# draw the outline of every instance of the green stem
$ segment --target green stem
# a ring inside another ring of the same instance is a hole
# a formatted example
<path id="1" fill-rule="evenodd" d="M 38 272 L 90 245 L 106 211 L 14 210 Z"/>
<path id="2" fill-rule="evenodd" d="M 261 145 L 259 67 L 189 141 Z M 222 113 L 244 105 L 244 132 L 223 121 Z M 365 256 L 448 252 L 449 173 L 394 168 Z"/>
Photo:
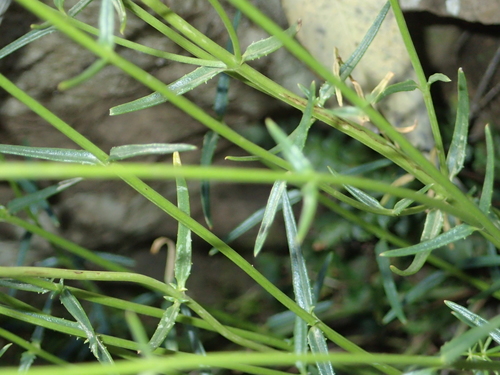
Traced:
<path id="1" fill-rule="evenodd" d="M 410 34 L 400 6 L 398 0 L 390 0 L 391 5 L 401 34 L 418 80 L 420 89 L 423 95 L 424 100 L 429 117 L 432 131 L 436 147 L 441 170 L 444 175 L 448 177 L 448 168 L 446 163 L 444 147 L 435 111 L 435 109 L 430 91 L 430 87 L 427 83 L 427 79 L 424 72 Z"/>
<path id="2" fill-rule="evenodd" d="M 50 268 L 28 267 L 0 267 L 0 277 L 14 278 L 29 283 L 33 281 L 29 279 L 34 277 L 54 279 L 52 278 L 71 280 L 128 282 L 142 285 L 150 289 L 159 291 L 163 294 L 185 302 L 191 309 L 215 329 L 221 335 L 231 341 L 239 345 L 259 351 L 275 351 L 277 350 L 241 337 L 232 332 L 222 325 L 201 306 L 189 297 L 171 286 L 149 277 L 141 274 L 125 272 L 85 271 Z M 48 282 L 44 287 L 51 290 L 57 290 L 59 285 L 50 286 Z"/>
<path id="3" fill-rule="evenodd" d="M 223 23 L 229 35 L 232 45 L 235 57 L 237 61 L 242 61 L 242 57 L 240 45 L 238 37 L 235 29 L 230 19 L 218 0 L 208 0 L 212 6 L 217 12 Z"/>

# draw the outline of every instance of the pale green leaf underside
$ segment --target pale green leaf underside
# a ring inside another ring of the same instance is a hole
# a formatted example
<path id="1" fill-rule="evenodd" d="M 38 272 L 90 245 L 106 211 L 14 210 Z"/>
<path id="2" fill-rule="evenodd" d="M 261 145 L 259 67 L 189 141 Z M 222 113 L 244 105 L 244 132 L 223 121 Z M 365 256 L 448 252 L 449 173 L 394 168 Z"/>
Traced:
<path id="1" fill-rule="evenodd" d="M 7 208 L 10 213 L 14 214 L 21 210 L 48 198 L 68 188 L 81 181 L 81 178 L 74 178 L 68 180 L 62 181 L 57 184 L 24 196 L 17 198 L 13 199 L 7 203 Z"/>
<path id="2" fill-rule="evenodd" d="M 381 256 L 392 257 L 398 257 L 412 255 L 427 251 L 430 251 L 449 244 L 467 237 L 478 229 L 466 224 L 461 224 L 442 234 L 431 240 L 420 243 L 416 245 L 404 248 L 393 250 L 387 251 L 381 254 Z"/>
<path id="3" fill-rule="evenodd" d="M 171 154 L 175 152 L 180 152 L 196 150 L 197 146 L 186 144 L 177 144 L 155 143 L 151 144 L 141 144 L 127 145 L 119 146 L 111 148 L 110 153 L 109 161 L 121 160 L 133 157 L 145 155 L 158 155 Z"/>
<path id="4" fill-rule="evenodd" d="M 276 36 L 271 36 L 271 37 L 264 39 L 258 41 L 253 43 L 247 48 L 242 57 L 244 62 L 251 61 L 265 56 L 277 50 L 283 46 L 283 44 L 280 39 Z M 299 25 L 295 24 L 283 32 L 292 37 L 297 33 Z"/>
<path id="5" fill-rule="evenodd" d="M 226 69 L 220 68 L 206 67 L 204 66 L 198 68 L 192 72 L 187 74 L 174 82 L 167 86 L 175 95 L 181 95 L 192 90 L 202 84 L 206 82 L 225 70 Z M 154 106 L 166 102 L 168 99 L 159 93 L 155 91 L 154 93 L 139 99 L 123 104 L 110 108 L 110 116 L 123 114 L 136 111 Z"/>

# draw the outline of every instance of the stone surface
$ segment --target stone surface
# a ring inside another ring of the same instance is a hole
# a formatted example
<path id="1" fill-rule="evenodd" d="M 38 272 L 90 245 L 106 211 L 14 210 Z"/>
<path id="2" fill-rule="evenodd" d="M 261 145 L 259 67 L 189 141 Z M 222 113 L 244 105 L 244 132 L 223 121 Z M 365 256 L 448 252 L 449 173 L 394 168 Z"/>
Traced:
<path id="1" fill-rule="evenodd" d="M 486 24 L 500 24 L 500 2 L 497 0 L 400 0 L 400 4 L 403 10 L 414 11 L 428 11 L 440 16 L 457 18 L 472 22 L 478 22 Z"/>

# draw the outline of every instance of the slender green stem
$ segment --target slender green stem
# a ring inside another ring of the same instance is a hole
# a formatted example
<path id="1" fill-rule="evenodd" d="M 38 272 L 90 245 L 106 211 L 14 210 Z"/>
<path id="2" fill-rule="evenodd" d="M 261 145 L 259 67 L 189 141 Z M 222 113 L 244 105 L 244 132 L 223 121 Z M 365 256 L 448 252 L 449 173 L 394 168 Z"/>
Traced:
<path id="1" fill-rule="evenodd" d="M 195 58 L 167 52 L 153 48 L 116 36 L 114 38 L 114 43 L 122 46 L 142 53 L 161 58 L 171 61 L 200 66 L 205 66 L 217 68 L 224 68 L 227 66 L 223 63 L 212 59 L 207 59 Z M 99 35 L 99 31 L 98 29 L 76 19 L 68 16 L 67 21 L 82 30 L 93 35 Z M 146 13 L 150 17 L 154 19 L 150 14 Z"/>
<path id="2" fill-rule="evenodd" d="M 444 147 L 433 103 L 429 85 L 427 84 L 427 80 L 411 37 L 398 0 L 390 0 L 391 4 L 398 26 L 418 80 L 419 86 L 423 94 L 424 100 L 429 117 L 432 131 L 435 142 L 441 170 L 444 176 L 448 176 L 448 168 L 446 163 Z"/>
<path id="3" fill-rule="evenodd" d="M 74 177 L 105 179 L 121 178 L 125 180 L 129 178 L 137 177 L 149 179 L 170 179 L 181 177 L 198 180 L 209 180 L 233 182 L 262 183 L 272 184 L 275 180 L 284 180 L 299 186 L 306 184 L 312 181 L 319 184 L 329 184 L 337 186 L 350 185 L 363 189 L 382 192 L 403 198 L 409 198 L 430 207 L 438 208 L 465 221 L 471 225 L 481 228 L 481 223 L 476 216 L 448 203 L 441 199 L 432 198 L 426 195 L 421 194 L 411 189 L 398 187 L 382 182 L 364 178 L 344 175 L 334 176 L 330 174 L 307 171 L 302 173 L 277 171 L 254 168 L 238 168 L 191 166 L 175 167 L 168 165 L 156 164 L 114 163 L 105 166 L 79 165 L 43 162 L 26 164 L 17 162 L 0 164 L 0 178 L 5 179 L 27 178 L 40 179 L 64 179 Z"/>
<path id="4" fill-rule="evenodd" d="M 32 224 L 17 217 L 9 215 L 5 212 L 0 212 L 0 221 L 8 223 L 24 229 L 27 231 L 46 239 L 54 245 L 95 264 L 99 266 L 112 271 L 127 272 L 130 270 L 114 262 L 101 257 L 97 255 L 92 251 L 82 247 L 55 234 L 51 233 L 36 225 Z"/>
<path id="5" fill-rule="evenodd" d="M 212 6 L 217 12 L 223 23 L 229 35 L 233 48 L 235 58 L 239 61 L 242 61 L 242 57 L 239 40 L 235 29 L 232 23 L 224 9 L 218 0 L 208 0 Z"/>
<path id="6" fill-rule="evenodd" d="M 214 318 L 200 305 L 172 286 L 141 274 L 126 272 L 87 271 L 32 267 L 0 267 L 0 277 L 5 277 L 14 278 L 22 281 L 31 282 L 26 278 L 34 277 L 47 278 L 51 279 L 56 278 L 71 280 L 83 280 L 125 282 L 129 282 L 139 284 L 185 302 L 191 309 L 215 329 L 218 333 L 237 344 L 246 347 L 259 351 L 275 351 L 277 350 L 241 337 L 227 329 Z M 51 286 L 47 284 L 44 286 L 50 289 L 56 288 L 57 290 L 58 285 Z"/>

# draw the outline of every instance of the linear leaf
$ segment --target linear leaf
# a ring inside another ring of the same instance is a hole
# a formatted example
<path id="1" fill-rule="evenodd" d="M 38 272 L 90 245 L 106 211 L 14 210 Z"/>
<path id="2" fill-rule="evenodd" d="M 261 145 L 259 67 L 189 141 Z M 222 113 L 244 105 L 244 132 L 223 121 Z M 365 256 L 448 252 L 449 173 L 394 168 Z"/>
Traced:
<path id="1" fill-rule="evenodd" d="M 261 225 L 255 242 L 254 251 L 255 258 L 260 252 L 265 241 L 267 237 L 272 224 L 274 221 L 275 215 L 281 202 L 283 194 L 286 192 L 286 181 L 276 181 L 273 185 L 266 205 Z"/>
<path id="2" fill-rule="evenodd" d="M 0 359 L 5 353 L 12 345 L 12 343 L 8 343 L 10 344 L 7 344 L 0 349 Z"/>
<path id="3" fill-rule="evenodd" d="M 0 147 L 0 153 L 22 156 L 32 158 L 42 159 L 59 162 L 63 162 L 87 164 L 95 165 L 101 163 L 92 153 L 81 150 L 77 150 L 57 148 L 33 147 L 1 144 Z"/>
<path id="4" fill-rule="evenodd" d="M 67 288 L 63 287 L 60 297 L 61 302 L 72 316 L 76 319 L 80 327 L 85 333 L 87 337 L 91 351 L 100 363 L 111 364 L 113 363 L 112 357 L 95 332 L 87 315 L 79 302 Z"/>
<path id="5" fill-rule="evenodd" d="M 323 333 L 320 329 L 315 326 L 312 326 L 309 331 L 308 335 L 308 339 L 309 345 L 313 354 L 329 354 L 328 350 Z M 316 362 L 317 367 L 320 375 L 334 375 L 335 373 L 331 364 L 331 362 Z"/>
<path id="6" fill-rule="evenodd" d="M 310 313 L 313 308 L 312 292 L 304 257 L 303 256 L 300 245 L 297 241 L 297 229 L 291 205 L 286 194 L 283 194 L 283 211 L 287 240 L 291 259 L 292 277 L 292 282 L 296 301 L 299 306 Z"/>
<path id="7" fill-rule="evenodd" d="M 472 312 L 466 308 L 451 301 L 444 301 L 447 306 L 452 309 L 456 316 L 460 318 L 460 320 L 464 322 L 471 327 L 483 326 L 489 323 L 487 320 Z M 488 333 L 494 341 L 500 344 L 500 329 L 496 329 Z"/>
<path id="8" fill-rule="evenodd" d="M 458 240 L 463 239 L 467 237 L 478 229 L 466 224 L 461 224 L 442 234 L 431 240 L 427 241 L 408 247 L 394 250 L 390 250 L 380 254 L 381 256 L 392 257 L 398 257 L 417 254 L 418 253 L 436 249 L 454 242 Z"/>
<path id="9" fill-rule="evenodd" d="M 427 214 L 423 232 L 421 236 L 421 242 L 432 240 L 438 236 L 442 229 L 444 221 L 443 215 L 441 211 L 436 209 L 433 209 Z M 420 252 L 416 254 L 411 264 L 404 270 L 400 270 L 394 266 L 391 267 L 392 271 L 397 274 L 401 276 L 407 276 L 412 275 L 416 273 L 422 268 L 431 252 L 431 250 L 428 251 Z"/>
<path id="10" fill-rule="evenodd" d="M 449 151 L 448 152 L 446 161 L 448 167 L 450 180 L 454 178 L 460 171 L 463 167 L 465 157 L 467 142 L 469 123 L 469 100 L 466 79 L 461 67 L 458 72 L 458 101 L 457 112 L 453 136 Z"/>
<path id="11" fill-rule="evenodd" d="M 406 80 L 406 81 L 395 83 L 397 84 L 390 85 L 387 87 L 376 97 L 374 102 L 377 103 L 379 102 L 387 96 L 391 95 L 399 92 L 412 91 L 419 88 L 416 82 L 412 80 Z"/>
<path id="12" fill-rule="evenodd" d="M 462 335 L 454 339 L 442 346 L 441 351 L 441 357 L 445 363 L 451 363 L 457 359 L 469 348 L 488 335 L 496 342 L 500 344 L 500 330 L 497 328 L 500 324 L 500 316 L 497 316 L 489 322 L 478 315 L 459 305 L 450 301 L 444 301 L 447 306 L 453 310 L 453 314 L 461 321 L 474 328 Z"/>
<path id="13" fill-rule="evenodd" d="M 197 149 L 197 147 L 193 145 L 187 144 L 178 144 L 156 143 L 150 144 L 136 144 L 119 146 L 111 148 L 110 153 L 109 161 L 114 161 L 121 160 L 133 157 L 145 155 L 156 155 L 171 154 L 175 152 L 179 152 L 190 151 Z"/>
<path id="14" fill-rule="evenodd" d="M 76 76 L 61 82 L 57 85 L 58 90 L 63 91 L 77 86 L 89 80 L 102 70 L 107 64 L 107 60 L 99 59 L 94 62 L 82 72 Z"/>
<path id="15" fill-rule="evenodd" d="M 56 184 L 46 188 L 24 196 L 17 198 L 13 199 L 7 203 L 7 208 L 10 213 L 14 214 L 23 209 L 27 208 L 60 192 L 74 185 L 82 180 L 82 178 L 74 178 L 68 180 L 62 181 Z"/>
<path id="16" fill-rule="evenodd" d="M 113 0 L 113 5 L 120 21 L 120 33 L 123 34 L 126 26 L 127 16 L 122 0 Z"/>
<path id="17" fill-rule="evenodd" d="M 181 95 L 189 91 L 190 91 L 214 77 L 226 69 L 220 68 L 206 67 L 204 66 L 198 68 L 192 72 L 185 75 L 167 86 L 171 91 L 177 95 Z M 166 102 L 168 99 L 159 93 L 156 92 L 139 99 L 110 108 L 110 115 L 113 116 L 136 111 L 154 106 Z"/>
<path id="18" fill-rule="evenodd" d="M 451 79 L 447 76 L 441 73 L 435 73 L 430 76 L 427 83 L 429 86 L 438 81 L 445 82 L 445 83 L 450 82 L 451 82 Z"/>
<path id="19" fill-rule="evenodd" d="M 342 186 L 357 200 L 367 206 L 378 209 L 386 210 L 386 208 L 381 205 L 379 201 L 374 198 L 361 190 L 355 187 L 349 185 L 343 184 Z M 332 169 L 333 168 L 328 167 L 328 169 L 333 176 L 339 176 L 339 173 Z"/>
<path id="20" fill-rule="evenodd" d="M 303 201 L 302 208 L 299 220 L 297 235 L 297 240 L 300 245 L 305 238 L 314 220 L 317 208 L 318 187 L 316 182 L 312 181 L 304 185 L 301 190 L 303 197 Z"/>
<path id="21" fill-rule="evenodd" d="M 398 215 L 405 209 L 414 202 L 414 200 L 407 198 L 403 198 L 394 205 L 393 214 Z M 433 186 L 433 184 L 429 184 L 420 189 L 417 193 L 424 194 Z"/>
<path id="22" fill-rule="evenodd" d="M 244 62 L 254 60 L 265 56 L 277 50 L 283 46 L 282 41 L 276 36 L 271 36 L 271 37 L 254 42 L 247 48 L 242 57 Z M 292 37 L 296 34 L 299 28 L 297 23 L 285 30 L 284 33 Z"/>
<path id="23" fill-rule="evenodd" d="M 378 265 L 383 283 L 384 290 L 390 305 L 395 314 L 400 321 L 404 324 L 406 324 L 407 320 L 403 310 L 402 304 L 399 296 L 397 290 L 393 275 L 390 269 L 390 263 L 389 259 L 378 255 L 383 252 L 388 250 L 387 242 L 383 240 L 380 240 L 375 247 L 376 260 Z"/>
<path id="24" fill-rule="evenodd" d="M 495 157 L 494 146 L 493 139 L 491 133 L 490 126 L 486 124 L 485 128 L 486 148 L 487 152 L 486 169 L 485 178 L 479 203 L 479 207 L 484 213 L 488 214 L 490 210 L 492 199 L 493 193 L 494 179 Z"/>
<path id="25" fill-rule="evenodd" d="M 224 238 L 224 242 L 229 243 L 235 240 L 262 221 L 265 213 L 265 212 L 267 206 L 256 211 L 241 223 L 234 229 Z M 302 196 L 299 190 L 292 190 L 287 192 L 290 202 L 293 205 L 297 203 L 301 200 Z M 280 202 L 278 206 L 278 210 L 282 210 L 282 202 Z M 216 249 L 212 249 L 210 252 L 211 255 Z"/>
<path id="26" fill-rule="evenodd" d="M 177 300 L 175 300 L 172 305 L 165 310 L 163 315 L 152 337 L 149 342 L 149 345 L 152 352 L 161 345 L 175 324 L 175 321 L 178 315 L 180 307 L 180 302 Z"/>
<path id="27" fill-rule="evenodd" d="M 192 246 L 191 231 L 189 228 L 179 221 L 178 224 L 178 228 L 176 248 L 175 266 L 174 268 L 178 291 L 186 291 L 185 285 L 190 274 L 192 262 Z M 184 177 L 177 177 L 176 180 L 177 198 L 178 208 L 185 214 L 190 215 L 190 207 L 188 186 Z M 181 161 L 178 152 L 175 152 L 173 156 L 173 162 L 175 167 L 181 167 Z"/>
<path id="28" fill-rule="evenodd" d="M 371 26 L 367 33 L 356 49 L 345 63 L 341 66 L 340 71 L 340 78 L 343 82 L 350 75 L 363 56 L 377 34 L 390 8 L 390 3 L 391 2 L 387 1 L 377 16 L 374 22 Z"/>
<path id="29" fill-rule="evenodd" d="M 269 132 L 277 144 L 281 146 L 285 159 L 292 164 L 293 169 L 298 172 L 302 172 L 312 170 L 312 167 L 309 161 L 304 155 L 300 149 L 295 145 L 279 127 L 274 121 L 268 118 L 265 122 Z"/>
<path id="30" fill-rule="evenodd" d="M 46 289 L 27 283 L 22 282 L 12 279 L 8 279 L 2 278 L 4 279 L 0 279 L 0 286 L 14 289 L 19 290 L 27 291 L 31 292 L 35 292 L 39 294 L 44 294 L 48 292 L 50 292 L 50 290 Z"/>
<path id="31" fill-rule="evenodd" d="M 316 101 L 315 92 L 316 91 L 315 82 L 313 81 L 310 86 L 307 97 L 308 101 L 298 126 L 292 133 L 289 138 L 292 140 L 293 144 L 301 150 L 303 150 L 305 143 L 307 139 L 308 132 L 310 128 L 314 123 L 317 120 L 312 116 L 314 107 Z"/>
<path id="32" fill-rule="evenodd" d="M 293 335 L 294 353 L 299 355 L 301 354 L 305 354 L 308 352 L 308 348 L 307 331 L 308 331 L 307 324 L 304 320 L 297 316 L 295 316 L 294 330 Z M 295 364 L 301 374 L 307 374 L 307 368 L 306 364 L 302 361 L 296 361 Z"/>
<path id="33" fill-rule="evenodd" d="M 12 53 L 30 43 L 46 35 L 58 31 L 53 25 L 49 27 L 43 27 L 32 30 L 1 49 L 0 50 L 0 59 L 2 59 L 6 56 Z M 94 0 L 81 0 L 76 4 L 68 11 L 68 16 L 73 17 L 81 11 L 89 4 Z M 50 24 L 47 22 L 41 26 L 47 26 Z"/>

